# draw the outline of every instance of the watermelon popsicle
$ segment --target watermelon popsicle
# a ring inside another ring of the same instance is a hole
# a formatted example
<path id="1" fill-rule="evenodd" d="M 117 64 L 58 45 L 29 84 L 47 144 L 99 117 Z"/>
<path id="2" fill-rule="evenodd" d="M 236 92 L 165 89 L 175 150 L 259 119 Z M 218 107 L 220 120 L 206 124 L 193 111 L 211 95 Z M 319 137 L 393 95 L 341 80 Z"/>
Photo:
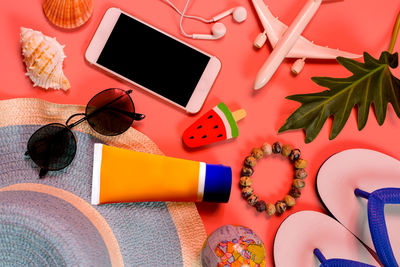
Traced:
<path id="1" fill-rule="evenodd" d="M 183 134 L 183 141 L 185 145 L 191 148 L 199 147 L 220 141 L 229 139 L 237 137 L 239 134 L 238 128 L 236 122 L 245 117 L 246 115 L 245 110 L 241 109 L 234 112 L 231 112 L 225 104 L 221 102 L 215 107 L 206 113 L 195 122 L 191 126 L 187 128 Z"/>

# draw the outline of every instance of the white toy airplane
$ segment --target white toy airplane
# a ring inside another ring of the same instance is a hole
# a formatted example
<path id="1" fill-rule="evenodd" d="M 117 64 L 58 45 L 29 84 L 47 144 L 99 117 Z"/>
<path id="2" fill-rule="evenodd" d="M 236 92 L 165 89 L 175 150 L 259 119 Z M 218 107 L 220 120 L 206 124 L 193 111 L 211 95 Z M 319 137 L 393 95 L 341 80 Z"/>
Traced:
<path id="1" fill-rule="evenodd" d="M 358 58 L 362 55 L 358 55 L 317 45 L 300 35 L 303 31 L 320 6 L 322 0 L 308 0 L 308 1 L 289 27 L 274 17 L 262 0 L 252 0 L 253 4 L 265 31 L 258 35 L 254 43 L 255 46 L 259 48 L 262 47 L 268 38 L 273 48 L 272 52 L 258 73 L 255 80 L 254 89 L 257 90 L 263 87 L 271 78 L 285 57 L 290 58 L 300 58 L 292 65 L 292 72 L 298 74 L 304 66 L 305 58 L 324 59 L 334 59 L 339 56 L 350 58 Z"/>

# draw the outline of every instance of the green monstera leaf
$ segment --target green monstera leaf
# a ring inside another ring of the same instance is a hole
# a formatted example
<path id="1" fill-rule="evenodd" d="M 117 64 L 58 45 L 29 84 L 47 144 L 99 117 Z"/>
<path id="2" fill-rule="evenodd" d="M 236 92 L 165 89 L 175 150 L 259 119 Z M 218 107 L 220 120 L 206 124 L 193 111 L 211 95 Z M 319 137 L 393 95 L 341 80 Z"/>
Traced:
<path id="1" fill-rule="evenodd" d="M 354 74 L 346 78 L 314 77 L 311 79 L 319 85 L 331 89 L 317 93 L 291 95 L 286 98 L 301 103 L 301 106 L 293 113 L 289 117 L 279 131 L 282 132 L 293 129 L 304 129 L 306 133 L 306 144 L 315 139 L 326 121 L 329 117 L 333 117 L 333 123 L 329 138 L 333 139 L 340 133 L 348 119 L 354 106 L 358 105 L 358 130 L 363 129 L 367 121 L 371 104 L 373 104 L 376 117 L 380 126 L 385 120 L 388 103 L 391 103 L 397 116 L 400 118 L 400 80 L 393 76 L 390 69 L 398 67 L 398 53 L 392 54 L 385 51 L 381 55 L 378 61 L 367 53 L 364 53 L 364 63 L 338 56 L 337 61 Z"/>

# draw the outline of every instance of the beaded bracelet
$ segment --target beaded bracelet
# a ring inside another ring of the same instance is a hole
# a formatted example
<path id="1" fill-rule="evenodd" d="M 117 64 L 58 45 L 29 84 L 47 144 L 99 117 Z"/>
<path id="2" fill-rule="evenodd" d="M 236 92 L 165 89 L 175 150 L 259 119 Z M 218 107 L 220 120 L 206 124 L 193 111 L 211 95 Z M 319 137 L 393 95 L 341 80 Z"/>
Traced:
<path id="1" fill-rule="evenodd" d="M 262 212 L 264 211 L 270 216 L 284 213 L 286 209 L 295 205 L 296 199 L 300 197 L 301 193 L 300 189 L 302 189 L 305 185 L 304 179 L 307 177 L 307 171 L 304 169 L 307 165 L 307 161 L 301 158 L 300 157 L 301 153 L 299 149 L 294 149 L 289 145 L 284 145 L 283 148 L 279 142 L 275 142 L 272 146 L 268 143 L 264 143 L 261 148 L 254 148 L 251 153 L 251 155 L 245 158 L 243 167 L 241 171 L 241 176 L 239 184 L 242 188 L 242 197 L 247 199 L 248 204 L 255 207 L 258 212 Z M 278 200 L 275 204 L 270 203 L 266 204 L 264 200 L 259 200 L 252 187 L 252 176 L 254 172 L 253 168 L 259 160 L 265 156 L 270 156 L 272 153 L 277 154 L 281 154 L 292 162 L 295 169 L 294 179 L 290 191 L 282 200 Z"/>

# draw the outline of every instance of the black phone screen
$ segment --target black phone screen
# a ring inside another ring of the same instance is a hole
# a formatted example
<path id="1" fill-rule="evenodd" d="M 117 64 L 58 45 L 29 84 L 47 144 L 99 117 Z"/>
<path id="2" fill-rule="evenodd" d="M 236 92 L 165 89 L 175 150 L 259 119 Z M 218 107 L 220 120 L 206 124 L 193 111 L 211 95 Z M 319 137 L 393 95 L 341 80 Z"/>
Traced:
<path id="1" fill-rule="evenodd" d="M 154 29 L 126 15 L 121 13 L 114 28 L 111 33 L 108 40 L 97 61 L 97 63 L 166 98 L 184 107 L 186 107 L 191 96 L 210 59 L 210 57 L 181 43 Z"/>

